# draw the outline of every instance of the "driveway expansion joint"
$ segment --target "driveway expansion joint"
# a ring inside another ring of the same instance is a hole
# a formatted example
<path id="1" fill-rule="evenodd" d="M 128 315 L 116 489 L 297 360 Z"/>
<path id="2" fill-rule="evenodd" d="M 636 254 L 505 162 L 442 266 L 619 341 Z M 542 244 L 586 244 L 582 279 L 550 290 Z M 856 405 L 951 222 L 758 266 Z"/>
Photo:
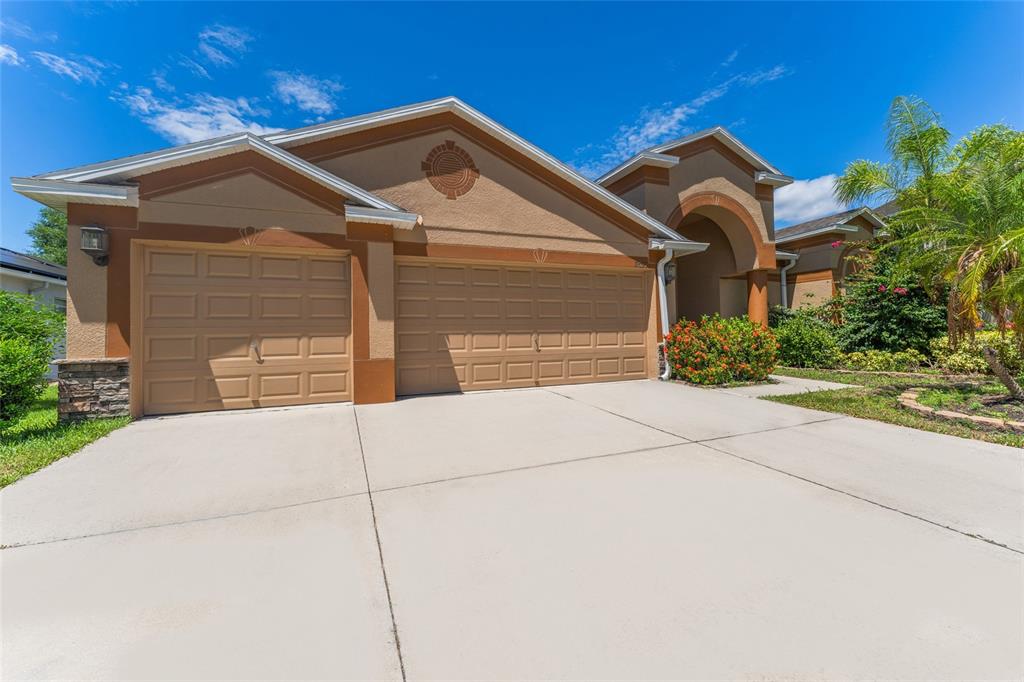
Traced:
<path id="1" fill-rule="evenodd" d="M 706 441 L 699 443 L 709 449 L 714 451 L 766 469 L 828 490 L 875 506 L 940 528 L 974 540 L 978 540 L 994 546 L 1020 555 L 1024 555 L 1023 551 L 976 533 L 971 533 L 883 503 L 782 469 L 768 465 L 753 459 L 715 447 Z"/>
<path id="2" fill-rule="evenodd" d="M 388 605 L 397 656 L 399 663 L 401 675 L 403 682 L 407 679 L 401 647 L 389 581 L 384 559 L 382 546 L 373 497 L 373 492 L 371 487 L 358 417 L 358 410 L 353 409 L 353 416 L 356 429 L 357 440 L 360 451 L 370 508 L 378 554 Z"/>

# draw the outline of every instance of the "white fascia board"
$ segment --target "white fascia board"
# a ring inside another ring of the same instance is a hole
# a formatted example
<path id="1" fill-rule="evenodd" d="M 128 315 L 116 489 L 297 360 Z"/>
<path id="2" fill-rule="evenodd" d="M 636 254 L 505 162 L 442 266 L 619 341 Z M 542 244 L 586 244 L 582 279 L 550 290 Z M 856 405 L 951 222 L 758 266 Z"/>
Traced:
<path id="1" fill-rule="evenodd" d="M 11 177 L 11 184 L 14 191 L 45 205 L 60 210 L 66 210 L 67 203 L 80 203 L 84 204 L 139 207 L 138 187 L 130 185 L 111 185 L 91 183 L 83 183 L 48 179 Z"/>
<path id="2" fill-rule="evenodd" d="M 453 96 L 440 99 L 387 110 L 266 136 L 266 142 L 286 147 L 309 142 L 445 112 L 452 113 L 522 153 L 608 206 L 641 224 L 652 232 L 671 239 L 677 239 L 681 236 L 663 224 L 580 175 L 576 171 Z"/>
<path id="3" fill-rule="evenodd" d="M 650 152 L 642 152 L 625 163 L 613 169 L 594 181 L 600 185 L 605 186 L 614 182 L 639 168 L 646 166 L 652 166 L 664 168 L 670 168 L 678 165 L 680 159 L 674 156 Z"/>
<path id="4" fill-rule="evenodd" d="M 773 174 L 782 175 L 780 171 L 744 144 L 727 130 L 720 126 L 688 135 L 651 148 L 645 151 L 656 153 L 662 153 L 671 149 L 709 137 L 714 137 L 745 159 L 758 170 L 766 171 Z"/>
<path id="5" fill-rule="evenodd" d="M 777 238 L 775 243 L 778 244 L 786 243 L 813 236 L 817 236 L 823 234 L 834 233 L 854 233 L 858 231 L 858 228 L 842 224 L 832 224 L 808 232 Z"/>
<path id="6" fill-rule="evenodd" d="M 774 187 L 782 187 L 793 183 L 795 179 L 790 176 L 764 171 L 758 171 L 755 175 L 755 182 L 770 185 Z"/>
<path id="7" fill-rule="evenodd" d="M 696 242 L 684 239 L 679 240 L 673 239 L 659 239 L 653 238 L 649 240 L 649 250 L 671 250 L 678 254 L 684 254 L 699 253 L 705 251 L 709 248 L 709 243 Z"/>
<path id="8" fill-rule="evenodd" d="M 795 261 L 799 258 L 799 254 L 792 252 L 784 251 L 776 249 L 776 258 L 778 259 Z"/>
<path id="9" fill-rule="evenodd" d="M 19 279 L 27 281 L 40 282 L 52 284 L 61 288 L 66 288 L 67 284 L 67 280 L 54 277 L 27 272 L 13 268 L 10 268 L 0 265 L 0 276 L 4 279 Z"/>
<path id="10" fill-rule="evenodd" d="M 856 213 L 848 218 L 847 220 L 849 220 L 859 216 L 863 216 L 877 228 L 886 228 L 886 221 L 869 207 L 863 207 Z"/>
<path id="11" fill-rule="evenodd" d="M 419 215 L 412 213 L 346 205 L 345 210 L 346 220 L 357 222 L 388 225 L 398 229 L 411 230 L 422 220 Z"/>
<path id="12" fill-rule="evenodd" d="M 121 181 L 156 171 L 249 150 L 254 151 L 303 175 L 352 201 L 378 209 L 400 211 L 400 208 L 248 132 L 244 132 L 210 140 L 59 172 L 43 176 L 39 178 L 83 183 L 94 180 Z"/>

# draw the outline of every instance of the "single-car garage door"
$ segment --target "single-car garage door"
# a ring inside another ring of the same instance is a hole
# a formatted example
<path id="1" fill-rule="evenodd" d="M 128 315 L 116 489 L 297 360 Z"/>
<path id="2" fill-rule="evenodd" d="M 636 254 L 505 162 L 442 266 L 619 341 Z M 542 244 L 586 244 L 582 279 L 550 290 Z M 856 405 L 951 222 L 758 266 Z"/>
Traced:
<path id="1" fill-rule="evenodd" d="M 647 272 L 634 270 L 595 270 L 402 260 L 396 262 L 396 292 L 397 392 L 404 395 L 428 393 L 632 379 L 647 377 L 647 337 L 651 281 Z"/>
<path id="2" fill-rule="evenodd" d="M 142 335 L 142 411 L 152 414 L 343 401 L 350 400 L 350 290 L 348 257 L 324 252 L 318 255 L 260 250 L 239 251 L 215 249 L 146 246 L 142 254 L 142 293 L 140 317 Z"/>

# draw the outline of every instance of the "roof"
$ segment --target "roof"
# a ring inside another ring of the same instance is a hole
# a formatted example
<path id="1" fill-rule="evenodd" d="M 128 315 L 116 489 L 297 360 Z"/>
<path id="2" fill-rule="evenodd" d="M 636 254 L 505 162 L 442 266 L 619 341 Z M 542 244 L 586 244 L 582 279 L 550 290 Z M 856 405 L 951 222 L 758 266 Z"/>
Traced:
<path id="1" fill-rule="evenodd" d="M 16 252 L 6 248 L 0 247 L 0 269 L 9 270 L 14 270 L 67 281 L 67 271 L 66 267 L 29 255 Z"/>
<path id="2" fill-rule="evenodd" d="M 877 228 L 885 227 L 885 222 L 872 209 L 865 207 L 859 207 L 783 228 L 777 229 L 775 233 L 775 241 L 777 245 L 805 237 L 834 232 L 855 232 L 857 228 L 847 224 L 856 217 L 863 216 Z"/>
<path id="3" fill-rule="evenodd" d="M 383 211 L 402 212 L 401 208 L 326 171 L 286 151 L 291 147 L 336 136 L 447 112 L 455 115 L 521 153 L 601 203 L 660 237 L 686 242 L 685 238 L 659 221 L 582 176 L 565 164 L 455 97 L 438 99 L 285 131 L 260 137 L 246 132 L 147 153 L 15 180 L 33 187 L 21 187 L 15 182 L 15 190 L 38 200 L 31 191 L 52 182 L 119 184 L 143 174 L 236 152 L 243 148 L 250 148 L 307 175 L 312 179 L 339 191 L 353 203 Z M 50 190 L 50 200 L 59 203 L 58 194 L 68 188 L 56 187 Z M 77 197 L 69 200 L 77 202 L 83 199 Z"/>
<path id="4" fill-rule="evenodd" d="M 350 202 L 371 208 L 392 211 L 401 211 L 399 207 L 324 170 L 248 132 L 243 132 L 185 145 L 35 176 L 24 180 L 84 183 L 121 183 L 139 176 L 161 170 L 244 151 L 256 152 L 342 195 Z"/>
<path id="5" fill-rule="evenodd" d="M 753 166 L 760 182 L 781 186 L 792 182 L 792 178 L 784 175 L 775 167 L 744 144 L 724 127 L 716 126 L 644 150 L 608 172 L 595 181 L 601 185 L 606 185 L 620 178 L 637 167 L 648 164 L 652 159 L 665 156 L 664 152 L 708 138 L 715 138 Z M 677 157 L 674 163 L 678 163 Z"/>
<path id="6" fill-rule="evenodd" d="M 885 218 L 889 218 L 900 210 L 896 200 L 892 200 L 872 209 L 876 214 Z"/>
<path id="7" fill-rule="evenodd" d="M 592 197 L 654 233 L 673 240 L 688 241 L 667 226 L 608 191 L 602 186 L 583 177 L 567 165 L 455 97 L 444 98 L 404 106 L 267 135 L 264 139 L 268 142 L 285 148 L 391 124 L 450 112 L 531 159 Z"/>

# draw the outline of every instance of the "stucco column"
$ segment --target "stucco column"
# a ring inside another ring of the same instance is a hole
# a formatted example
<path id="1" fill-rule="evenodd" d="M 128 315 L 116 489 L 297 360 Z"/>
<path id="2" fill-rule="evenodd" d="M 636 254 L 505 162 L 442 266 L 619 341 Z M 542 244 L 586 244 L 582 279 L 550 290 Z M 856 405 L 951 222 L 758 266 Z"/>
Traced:
<path id="1" fill-rule="evenodd" d="M 768 293 L 767 288 L 768 272 L 764 270 L 756 270 L 747 272 L 748 316 L 751 321 L 757 322 L 766 327 L 768 323 Z"/>
<path id="2" fill-rule="evenodd" d="M 390 228 L 384 229 L 377 225 L 364 226 L 348 223 L 348 236 L 353 242 L 351 263 L 352 273 L 352 343 L 353 399 L 354 404 L 368 404 L 395 401 L 394 322 L 394 269 L 392 234 Z"/>

